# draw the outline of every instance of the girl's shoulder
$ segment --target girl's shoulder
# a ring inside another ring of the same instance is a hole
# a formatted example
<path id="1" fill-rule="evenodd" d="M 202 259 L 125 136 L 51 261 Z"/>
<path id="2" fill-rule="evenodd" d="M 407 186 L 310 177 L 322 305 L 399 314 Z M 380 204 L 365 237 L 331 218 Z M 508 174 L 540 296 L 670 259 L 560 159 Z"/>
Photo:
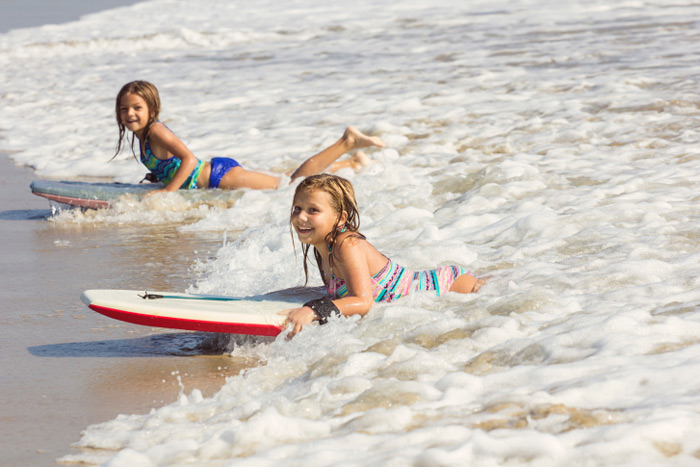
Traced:
<path id="1" fill-rule="evenodd" d="M 358 261 L 366 263 L 371 271 L 377 271 L 384 267 L 388 258 L 378 250 L 362 235 L 358 233 L 353 232 L 348 234 L 341 234 L 336 242 L 337 247 L 334 247 L 332 255 L 334 260 L 342 270 L 343 266 L 349 264 L 354 264 Z"/>
<path id="2" fill-rule="evenodd" d="M 346 245 L 350 247 L 350 248 L 355 247 L 367 241 L 366 237 L 358 232 L 344 232 L 339 234 L 336 238 L 335 243 L 334 250 L 338 250 L 342 249 Z"/>
<path id="3" fill-rule="evenodd" d="M 168 147 L 178 140 L 177 136 L 164 124 L 159 121 L 155 121 L 149 131 L 148 142 L 153 150 L 156 147 Z"/>
<path id="4" fill-rule="evenodd" d="M 166 125 L 159 121 L 157 121 L 152 124 L 149 134 L 149 139 L 154 136 L 157 138 L 161 139 L 165 136 L 169 136 L 172 132 Z"/>
<path id="5" fill-rule="evenodd" d="M 361 253 L 369 253 L 376 250 L 366 238 L 366 237 L 358 232 L 347 232 L 339 235 L 336 239 L 335 245 L 333 248 L 333 255 L 340 259 L 349 255 Z"/>

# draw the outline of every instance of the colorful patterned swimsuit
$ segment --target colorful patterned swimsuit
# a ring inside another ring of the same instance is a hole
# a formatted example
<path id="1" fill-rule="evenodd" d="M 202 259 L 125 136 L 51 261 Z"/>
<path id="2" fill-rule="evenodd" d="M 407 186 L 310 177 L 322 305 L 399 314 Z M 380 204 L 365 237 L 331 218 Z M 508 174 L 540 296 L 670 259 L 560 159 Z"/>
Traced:
<path id="1" fill-rule="evenodd" d="M 388 257 L 386 266 L 371 278 L 374 300 L 376 302 L 390 302 L 412 292 L 434 290 L 438 296 L 448 291 L 450 287 L 459 276 L 469 272 L 460 266 L 443 266 L 429 271 L 411 271 L 395 263 Z M 344 280 L 334 276 L 331 269 L 331 279 L 327 282 L 322 275 L 331 299 L 339 299 L 349 294 Z"/>
<path id="2" fill-rule="evenodd" d="M 158 159 L 152 152 L 149 141 L 145 141 L 145 153 L 142 148 L 140 155 L 140 160 L 160 182 L 167 185 L 171 182 L 180 166 L 181 160 L 174 156 L 165 160 Z M 180 188 L 183 189 L 197 189 L 197 179 L 205 163 L 199 160 L 195 168 Z"/>

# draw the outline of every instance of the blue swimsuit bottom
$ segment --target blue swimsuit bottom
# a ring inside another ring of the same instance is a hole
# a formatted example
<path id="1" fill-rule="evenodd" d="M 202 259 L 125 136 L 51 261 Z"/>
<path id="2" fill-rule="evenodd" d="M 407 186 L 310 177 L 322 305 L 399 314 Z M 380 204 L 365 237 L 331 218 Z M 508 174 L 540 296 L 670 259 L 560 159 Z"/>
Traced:
<path id="1" fill-rule="evenodd" d="M 222 178 L 232 169 L 241 165 L 234 159 L 225 157 L 215 157 L 210 160 L 211 172 L 209 182 L 209 188 L 218 188 Z"/>

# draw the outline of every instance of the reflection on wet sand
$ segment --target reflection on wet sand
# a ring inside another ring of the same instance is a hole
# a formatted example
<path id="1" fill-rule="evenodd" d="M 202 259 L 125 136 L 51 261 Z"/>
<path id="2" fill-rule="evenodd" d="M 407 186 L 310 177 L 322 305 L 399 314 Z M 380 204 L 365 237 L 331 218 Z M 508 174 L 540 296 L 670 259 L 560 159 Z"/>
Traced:
<path id="1" fill-rule="evenodd" d="M 237 375 L 243 370 L 260 363 L 253 358 L 216 355 L 203 355 L 184 358 L 178 357 L 122 359 L 115 360 L 111 365 L 107 362 L 100 370 L 90 375 L 91 383 L 83 387 L 84 402 L 97 405 L 107 397 L 116 407 L 124 407 L 123 413 L 146 413 L 151 409 L 175 402 L 180 394 L 189 395 L 196 389 L 205 397 L 209 397 L 218 391 L 225 382 L 226 377 Z"/>
<path id="2" fill-rule="evenodd" d="M 101 272 L 93 277 L 96 283 L 88 284 L 86 288 L 106 288 L 98 284 L 107 281 L 107 274 L 103 269 L 106 265 L 112 273 L 109 279 L 119 278 L 120 284 L 119 288 L 182 291 L 195 282 L 191 267 L 199 260 L 205 260 L 216 253 L 222 244 L 223 234 L 213 233 L 193 233 L 178 231 L 178 225 L 136 226 L 77 225 L 58 223 L 51 223 L 51 228 L 38 232 L 35 240 L 37 253 L 62 255 L 66 256 L 65 260 L 83 260 Z M 99 257 L 95 254 L 99 248 Z"/>
<path id="3" fill-rule="evenodd" d="M 100 365 L 86 376 L 91 381 L 76 389 L 82 394 L 80 398 L 84 409 L 91 407 L 90 411 L 103 412 L 100 408 L 108 400 L 110 408 L 127 407 L 129 412 L 140 413 L 175 401 L 181 395 L 197 390 L 205 397 L 209 397 L 219 390 L 227 377 L 240 374 L 243 370 L 265 363 L 254 355 L 229 355 L 238 346 L 252 347 L 270 342 L 273 338 L 194 332 L 170 332 L 134 338 L 62 343 L 28 347 L 29 352 L 36 357 L 55 358 L 99 359 Z"/>

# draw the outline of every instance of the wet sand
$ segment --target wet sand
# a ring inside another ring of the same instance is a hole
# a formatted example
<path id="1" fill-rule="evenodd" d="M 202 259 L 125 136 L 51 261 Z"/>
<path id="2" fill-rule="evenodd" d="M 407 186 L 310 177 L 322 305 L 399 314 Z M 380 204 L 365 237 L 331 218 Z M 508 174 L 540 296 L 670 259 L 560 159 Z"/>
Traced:
<path id="1" fill-rule="evenodd" d="M 55 465 L 55 459 L 71 452 L 70 444 L 79 440 L 81 431 L 89 424 L 109 420 L 120 414 L 142 413 L 176 400 L 182 389 L 188 394 L 197 387 L 207 396 L 219 389 L 225 378 L 256 362 L 222 355 L 222 349 L 208 341 L 212 335 L 142 327 L 112 320 L 91 311 L 80 300 L 81 291 L 90 288 L 138 288 L 182 291 L 193 282 L 189 269 L 198 256 L 215 253 L 222 240 L 177 232 L 175 226 L 146 227 L 142 226 L 107 227 L 57 225 L 47 219 L 50 215 L 49 201 L 31 194 L 29 184 L 33 177 L 31 169 L 16 167 L 5 154 L 0 154 L 0 225 L 3 265 L 0 269 L 0 291 L 2 335 L 0 358 L 3 370 L 0 394 L 0 465 Z M 172 258 L 168 253 L 174 244 L 188 253 Z M 168 259 L 166 267 L 152 260 L 159 257 Z"/>

